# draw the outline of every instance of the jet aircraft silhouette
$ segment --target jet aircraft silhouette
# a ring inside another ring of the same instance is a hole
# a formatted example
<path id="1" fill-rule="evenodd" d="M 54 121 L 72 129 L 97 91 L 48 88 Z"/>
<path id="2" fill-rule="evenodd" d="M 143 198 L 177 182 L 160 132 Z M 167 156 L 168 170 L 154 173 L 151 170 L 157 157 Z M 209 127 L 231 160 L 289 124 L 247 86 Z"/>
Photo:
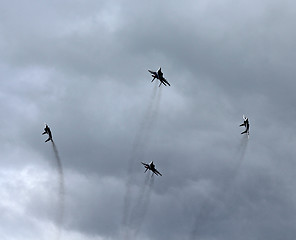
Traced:
<path id="1" fill-rule="evenodd" d="M 151 75 L 153 78 L 151 82 L 152 82 L 156 79 L 158 79 L 160 82 L 159 87 L 160 87 L 162 83 L 163 85 L 168 86 L 166 85 L 170 86 L 169 82 L 163 77 L 163 74 L 160 67 L 157 72 L 156 72 L 149 70 L 148 70 L 151 74 Z"/>
<path id="2" fill-rule="evenodd" d="M 146 168 L 145 173 L 147 170 L 151 170 L 152 171 L 152 175 L 154 174 L 158 176 L 158 175 L 162 176 L 162 174 L 156 169 L 154 164 L 153 161 L 149 163 L 149 164 L 141 162 L 144 166 Z"/>
<path id="3" fill-rule="evenodd" d="M 43 131 L 42 135 L 47 134 L 48 134 L 49 137 L 48 138 L 45 142 L 52 141 L 53 143 L 52 135 L 51 131 L 47 124 L 45 124 L 44 133 Z"/>
<path id="4" fill-rule="evenodd" d="M 243 118 L 244 122 L 239 126 L 245 126 L 246 130 L 245 128 L 245 131 L 241 132 L 241 134 L 247 134 L 249 137 L 249 122 L 248 118 L 246 118 L 243 114 Z"/>

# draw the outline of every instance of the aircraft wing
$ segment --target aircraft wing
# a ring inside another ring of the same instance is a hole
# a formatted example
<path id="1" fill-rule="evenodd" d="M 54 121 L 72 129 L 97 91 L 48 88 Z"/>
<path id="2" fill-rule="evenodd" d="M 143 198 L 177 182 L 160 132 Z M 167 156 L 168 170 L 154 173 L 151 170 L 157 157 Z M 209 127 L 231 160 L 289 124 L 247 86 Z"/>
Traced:
<path id="1" fill-rule="evenodd" d="M 157 73 L 153 71 L 149 70 L 148 70 L 150 73 L 156 76 L 157 76 Z"/>
<path id="2" fill-rule="evenodd" d="M 146 172 L 149 168 L 149 164 L 148 164 L 141 162 L 144 166 L 146 168 Z"/>
<path id="3" fill-rule="evenodd" d="M 245 134 L 249 135 L 249 129 L 244 130 L 246 131 L 241 132 L 241 134 Z"/>
<path id="4" fill-rule="evenodd" d="M 170 87 L 170 85 L 166 79 L 162 77 L 163 78 L 159 78 L 160 82 L 160 83 L 159 87 L 162 83 L 163 84 L 166 86 L 169 85 Z"/>
<path id="5" fill-rule="evenodd" d="M 240 133 L 243 134 L 247 133 L 247 130 L 246 130 L 242 132 Z"/>
<path id="6" fill-rule="evenodd" d="M 149 164 L 148 164 L 141 162 L 144 166 L 146 168 L 145 173 L 149 168 Z"/>
<path id="7" fill-rule="evenodd" d="M 149 167 L 149 164 L 141 162 L 145 167 Z"/>
<path id="8" fill-rule="evenodd" d="M 163 77 L 163 81 L 165 84 L 163 85 L 167 85 L 170 86 L 169 82 L 164 78 Z"/>
<path id="9" fill-rule="evenodd" d="M 157 175 L 163 176 L 162 175 L 159 171 L 155 169 L 153 172 Z"/>

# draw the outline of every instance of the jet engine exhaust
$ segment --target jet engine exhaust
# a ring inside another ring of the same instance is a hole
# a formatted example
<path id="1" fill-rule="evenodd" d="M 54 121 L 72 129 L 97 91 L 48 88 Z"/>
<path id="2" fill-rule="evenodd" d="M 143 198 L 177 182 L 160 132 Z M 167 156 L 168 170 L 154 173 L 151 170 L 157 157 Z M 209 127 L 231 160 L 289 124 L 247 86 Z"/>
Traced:
<path id="1" fill-rule="evenodd" d="M 237 149 L 237 151 L 235 157 L 236 162 L 233 173 L 233 179 L 235 179 L 239 171 L 245 157 L 246 152 L 248 144 L 249 139 L 247 135 L 243 135 L 245 136 L 242 136 L 240 143 Z"/>
<path id="2" fill-rule="evenodd" d="M 126 230 L 126 234 L 124 239 L 135 239 L 137 236 L 142 225 L 146 215 L 149 208 L 150 198 L 152 190 L 154 183 L 154 173 L 153 175 L 147 174 L 146 178 L 145 179 L 144 186 L 141 187 L 138 198 L 137 199 L 135 205 L 130 214 L 129 218 L 127 219 Z"/>
<path id="3" fill-rule="evenodd" d="M 140 230 L 144 220 L 145 220 L 146 215 L 149 208 L 150 200 L 151 196 L 151 192 L 154 184 L 154 173 L 149 179 L 148 185 L 148 189 L 144 192 L 144 196 L 142 199 L 141 205 L 140 203 L 138 208 L 141 212 L 140 211 L 139 215 L 136 228 L 135 229 L 134 238 L 135 236 L 135 239 L 138 234 L 139 230 Z"/>
<path id="4" fill-rule="evenodd" d="M 241 139 L 239 144 L 236 148 L 236 151 L 233 158 L 235 162 L 232 170 L 227 180 L 223 185 L 221 191 L 218 192 L 213 199 L 219 199 L 220 204 L 215 203 L 210 199 L 205 199 L 199 207 L 199 212 L 195 217 L 195 221 L 193 226 L 193 230 L 191 233 L 191 240 L 196 239 L 199 234 L 200 234 L 202 230 L 207 224 L 211 222 L 211 224 L 219 218 L 224 218 L 220 216 L 224 214 L 222 208 L 220 207 L 226 205 L 231 202 L 231 198 L 233 195 L 235 188 L 236 179 L 240 170 L 245 157 L 249 139 L 247 135 L 243 135 Z M 230 207 L 231 210 L 231 204 Z"/>
<path id="5" fill-rule="evenodd" d="M 62 224 L 63 226 L 64 214 L 64 196 L 65 192 L 64 183 L 64 175 L 61 160 L 56 146 L 53 140 L 52 142 L 52 146 L 55 156 L 57 166 L 58 176 L 59 188 L 58 197 L 59 205 L 57 218 L 58 230 L 58 234 L 57 238 L 58 240 L 60 239 Z"/>
<path id="6" fill-rule="evenodd" d="M 122 225 L 125 232 L 125 236 L 124 239 L 129 239 L 128 235 L 129 227 L 131 227 L 134 218 L 138 218 L 139 215 L 136 213 L 138 206 L 144 206 L 142 204 L 146 197 L 146 193 L 149 192 L 152 187 L 147 190 L 147 186 L 148 182 L 144 184 L 144 189 L 140 192 L 138 196 L 134 208 L 132 205 L 132 200 L 137 196 L 133 196 L 132 185 L 133 185 L 134 171 L 136 163 L 144 157 L 147 151 L 151 137 L 153 123 L 155 123 L 158 115 L 161 97 L 161 89 L 163 88 L 158 88 L 157 82 L 154 87 L 146 110 L 144 113 L 143 120 L 141 121 L 139 129 L 136 133 L 133 145 L 132 147 L 131 156 L 128 162 L 128 167 L 127 172 L 128 176 L 126 184 L 126 192 L 124 198 L 123 216 Z M 144 218 L 143 214 L 140 216 Z"/>

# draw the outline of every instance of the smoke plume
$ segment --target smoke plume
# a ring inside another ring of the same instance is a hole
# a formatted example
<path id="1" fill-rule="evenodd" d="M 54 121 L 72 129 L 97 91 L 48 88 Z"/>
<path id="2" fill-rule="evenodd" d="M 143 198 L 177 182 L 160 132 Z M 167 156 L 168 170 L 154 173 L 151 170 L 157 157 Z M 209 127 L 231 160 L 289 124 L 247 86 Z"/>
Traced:
<path id="1" fill-rule="evenodd" d="M 222 188 L 213 198 L 218 200 L 216 202 L 210 199 L 206 199 L 201 203 L 199 208 L 198 213 L 195 217 L 195 220 L 192 233 L 190 239 L 195 239 L 201 233 L 203 228 L 209 223 L 216 221 L 219 217 L 223 219 L 223 215 L 225 214 L 224 210 L 222 207 L 231 203 L 231 199 L 233 195 L 236 179 L 240 170 L 245 157 L 249 139 L 247 135 L 243 135 L 241 140 L 239 144 L 236 148 L 233 159 L 235 160 L 231 173 L 227 176 L 229 176 L 222 186 Z M 232 209 L 231 205 L 228 209 Z"/>
<path id="2" fill-rule="evenodd" d="M 139 224 L 145 216 L 146 210 L 140 212 L 137 210 L 143 208 L 143 202 L 147 200 L 144 199 L 149 199 L 149 196 L 153 183 L 148 177 L 145 181 L 144 186 L 140 191 L 138 196 L 133 196 L 132 188 L 134 173 L 135 164 L 139 164 L 144 157 L 149 147 L 149 143 L 151 138 L 153 124 L 155 124 L 157 119 L 160 104 L 161 96 L 161 88 L 158 88 L 156 83 L 155 85 L 146 110 L 144 113 L 143 120 L 141 121 L 139 129 L 136 134 L 135 137 L 130 158 L 128 162 L 128 172 L 127 170 L 128 177 L 126 185 L 126 193 L 124 199 L 123 219 L 122 224 L 125 229 L 125 239 L 130 239 L 128 232 L 130 227 L 137 231 L 139 228 Z M 137 222 L 137 226 L 133 226 L 133 222 Z M 131 206 L 134 199 L 135 203 L 133 207 Z"/>
<path id="3" fill-rule="evenodd" d="M 56 161 L 57 168 L 58 174 L 58 181 L 59 185 L 58 196 L 58 205 L 59 203 L 58 210 L 57 218 L 58 230 L 58 234 L 57 238 L 58 240 L 60 239 L 61 231 L 63 223 L 64 217 L 64 197 L 65 193 L 64 180 L 64 175 L 61 160 L 56 146 L 53 140 L 52 142 L 52 146 L 54 153 Z"/>

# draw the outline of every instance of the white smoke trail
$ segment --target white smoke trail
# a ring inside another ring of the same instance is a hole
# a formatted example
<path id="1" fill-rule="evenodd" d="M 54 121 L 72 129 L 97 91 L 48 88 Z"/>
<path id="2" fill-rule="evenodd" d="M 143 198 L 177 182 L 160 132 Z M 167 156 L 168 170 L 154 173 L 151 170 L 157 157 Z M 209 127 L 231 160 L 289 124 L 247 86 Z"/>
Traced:
<path id="1" fill-rule="evenodd" d="M 52 145 L 55 156 L 57 166 L 58 174 L 59 189 L 58 196 L 59 206 L 57 218 L 58 230 L 58 234 L 57 238 L 58 240 L 60 239 L 61 231 L 63 223 L 64 217 L 64 197 L 65 193 L 64 180 L 64 175 L 61 160 L 56 146 L 54 142 L 55 141 L 52 141 Z"/>

